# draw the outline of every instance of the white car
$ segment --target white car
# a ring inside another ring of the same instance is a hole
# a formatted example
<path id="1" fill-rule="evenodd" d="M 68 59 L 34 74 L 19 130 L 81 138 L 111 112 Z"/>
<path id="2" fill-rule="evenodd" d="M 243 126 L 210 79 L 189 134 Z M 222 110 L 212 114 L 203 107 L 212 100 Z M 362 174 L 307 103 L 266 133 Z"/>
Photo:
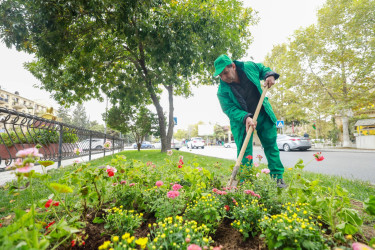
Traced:
<path id="1" fill-rule="evenodd" d="M 194 137 L 188 142 L 187 143 L 187 148 L 191 148 L 192 149 L 196 148 L 200 148 L 204 149 L 204 142 L 202 138 L 200 137 Z"/>
<path id="2" fill-rule="evenodd" d="M 182 142 L 175 139 L 172 139 L 171 144 L 171 149 L 174 149 L 179 150 L 183 146 Z M 156 149 L 160 149 L 161 147 L 161 142 L 157 142 L 153 144 Z"/>
<path id="3" fill-rule="evenodd" d="M 234 143 L 236 142 L 231 142 L 229 143 L 225 143 L 224 146 L 226 148 L 237 148 L 236 144 Z"/>
<path id="4" fill-rule="evenodd" d="M 104 139 L 102 138 L 92 138 L 91 143 L 91 149 L 103 149 Z M 89 150 L 90 143 L 90 139 L 87 139 L 80 142 L 79 141 L 78 147 L 84 150 Z"/>

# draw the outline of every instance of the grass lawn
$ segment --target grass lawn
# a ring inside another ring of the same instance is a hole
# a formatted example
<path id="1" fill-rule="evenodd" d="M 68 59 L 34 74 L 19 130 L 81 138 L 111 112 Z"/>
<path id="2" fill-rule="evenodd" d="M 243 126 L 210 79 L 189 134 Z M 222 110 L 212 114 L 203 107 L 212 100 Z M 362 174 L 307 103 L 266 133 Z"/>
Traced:
<path id="1" fill-rule="evenodd" d="M 35 200 L 46 199 L 50 193 L 48 189 L 44 187 L 40 180 L 33 180 L 34 193 L 32 194 L 29 189 L 19 190 L 15 189 L 17 182 L 15 181 L 0 188 L 0 217 L 5 216 L 12 212 L 12 208 L 16 207 L 18 208 L 25 209 L 30 207 L 32 195 L 33 195 Z M 187 152 L 174 151 L 173 159 L 177 159 L 181 154 L 184 158 L 185 165 L 190 165 L 194 167 L 202 167 L 212 172 L 222 179 L 222 183 L 225 185 L 229 179 L 231 173 L 231 169 L 234 165 L 236 161 L 198 155 Z M 375 195 L 375 190 L 374 186 L 367 182 L 352 180 L 348 180 L 341 177 L 331 176 L 308 172 L 303 172 L 303 177 L 312 180 L 320 179 L 322 185 L 327 187 L 338 184 L 349 191 L 354 199 L 363 201 L 371 195 Z M 167 153 L 160 153 L 160 150 L 144 150 L 140 151 L 124 151 L 117 154 L 126 156 L 127 160 L 137 160 L 145 162 L 151 161 L 155 166 L 166 164 Z M 63 176 L 65 172 L 74 170 L 77 167 L 71 166 L 67 166 L 56 170 L 49 171 L 50 178 L 48 182 L 57 182 Z M 89 162 L 93 166 L 98 166 L 108 165 L 113 156 L 107 156 Z M 291 177 L 290 171 L 286 170 L 285 175 L 286 182 Z M 26 180 L 20 182 L 21 187 L 26 185 Z"/>

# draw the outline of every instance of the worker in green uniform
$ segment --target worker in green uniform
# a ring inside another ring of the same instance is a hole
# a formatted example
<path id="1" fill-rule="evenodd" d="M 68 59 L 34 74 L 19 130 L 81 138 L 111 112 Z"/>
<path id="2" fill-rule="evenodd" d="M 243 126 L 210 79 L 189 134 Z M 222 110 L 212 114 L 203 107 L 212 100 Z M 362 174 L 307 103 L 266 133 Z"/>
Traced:
<path id="1" fill-rule="evenodd" d="M 237 61 L 233 61 L 226 55 L 221 55 L 214 61 L 215 70 L 214 77 L 220 76 L 220 83 L 217 94 L 223 112 L 229 117 L 231 129 L 237 148 L 237 156 L 238 156 L 250 125 L 256 131 L 264 149 L 270 171 L 270 175 L 277 180 L 277 186 L 281 188 L 287 187 L 283 179 L 284 168 L 280 160 L 280 156 L 276 141 L 277 135 L 276 122 L 277 120 L 267 97 L 264 99 L 263 104 L 256 122 L 252 119 L 261 95 L 262 91 L 260 80 L 264 80 L 264 85 L 270 87 L 275 84 L 275 80 L 280 76 L 269 68 L 259 63 L 255 63 L 250 61 L 245 62 Z M 253 150 L 252 135 L 245 152 L 245 156 L 252 155 Z M 248 158 L 244 157 L 242 161 L 242 165 L 250 163 Z"/>

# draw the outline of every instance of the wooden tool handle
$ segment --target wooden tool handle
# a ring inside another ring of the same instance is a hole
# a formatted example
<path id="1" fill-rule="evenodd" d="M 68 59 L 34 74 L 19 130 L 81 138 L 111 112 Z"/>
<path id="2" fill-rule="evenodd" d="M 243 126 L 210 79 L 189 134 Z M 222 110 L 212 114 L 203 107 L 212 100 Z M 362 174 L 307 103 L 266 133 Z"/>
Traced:
<path id="1" fill-rule="evenodd" d="M 250 126 L 249 128 L 243 144 L 241 148 L 241 150 L 236 162 L 235 166 L 234 166 L 230 180 L 228 184 L 228 188 L 232 186 L 232 183 L 235 178 L 237 174 L 243 158 L 245 152 L 250 139 L 253 132 L 253 127 Z M 266 86 L 263 90 L 263 92 L 258 103 L 255 113 L 253 117 L 253 121 L 256 122 L 266 94 L 268 89 L 268 86 Z"/>

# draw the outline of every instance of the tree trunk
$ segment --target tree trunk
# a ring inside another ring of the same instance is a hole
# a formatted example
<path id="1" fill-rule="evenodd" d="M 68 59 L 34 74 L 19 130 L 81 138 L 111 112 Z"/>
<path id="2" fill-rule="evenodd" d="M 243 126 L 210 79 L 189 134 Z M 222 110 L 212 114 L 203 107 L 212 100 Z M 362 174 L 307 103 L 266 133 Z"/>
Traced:
<path id="1" fill-rule="evenodd" d="M 343 147 L 351 147 L 351 143 L 349 135 L 349 119 L 347 115 L 346 111 L 343 111 L 342 114 L 343 132 Z"/>
<path id="2" fill-rule="evenodd" d="M 167 88 L 168 92 L 169 106 L 169 120 L 167 136 L 167 145 L 168 149 L 171 149 L 171 142 L 174 130 L 174 121 L 173 116 L 174 112 L 173 99 L 173 86 L 171 83 Z"/>
<path id="3" fill-rule="evenodd" d="M 154 92 L 151 92 L 151 98 L 155 107 L 157 112 L 159 125 L 161 142 L 161 152 L 166 152 L 169 148 L 170 150 L 170 139 L 169 142 L 169 147 L 167 138 L 166 129 L 165 117 L 164 115 L 162 106 L 160 104 L 159 100 Z"/>

